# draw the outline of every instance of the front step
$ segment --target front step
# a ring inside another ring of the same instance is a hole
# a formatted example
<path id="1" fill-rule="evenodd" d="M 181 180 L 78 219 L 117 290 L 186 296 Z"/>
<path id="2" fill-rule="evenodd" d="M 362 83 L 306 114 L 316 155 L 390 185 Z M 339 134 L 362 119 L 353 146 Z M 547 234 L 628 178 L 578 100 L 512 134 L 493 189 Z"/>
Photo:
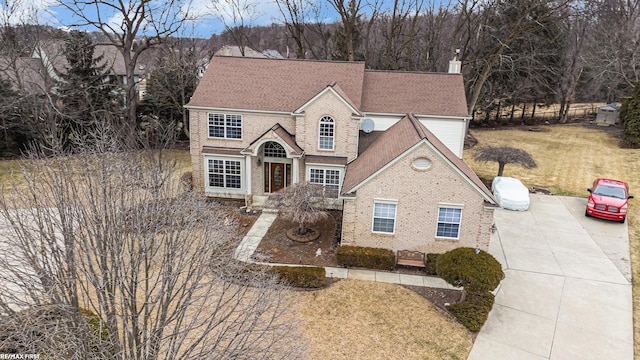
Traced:
<path id="1" fill-rule="evenodd" d="M 247 200 L 247 209 L 254 210 L 260 210 L 264 213 L 272 213 L 277 214 L 279 211 L 276 209 L 269 208 L 265 208 L 265 205 L 268 198 L 268 196 L 253 195 L 251 198 Z"/>

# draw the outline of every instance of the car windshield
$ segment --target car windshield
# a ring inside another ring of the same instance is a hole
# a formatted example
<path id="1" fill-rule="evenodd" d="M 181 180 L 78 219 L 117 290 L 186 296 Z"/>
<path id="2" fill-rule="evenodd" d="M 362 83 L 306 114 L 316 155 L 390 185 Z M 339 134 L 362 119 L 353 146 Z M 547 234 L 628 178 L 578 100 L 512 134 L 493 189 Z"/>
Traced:
<path id="1" fill-rule="evenodd" d="M 626 194 L 624 189 L 623 188 L 600 185 L 595 189 L 594 194 L 604 196 L 617 198 L 621 199 L 625 199 L 626 198 Z"/>

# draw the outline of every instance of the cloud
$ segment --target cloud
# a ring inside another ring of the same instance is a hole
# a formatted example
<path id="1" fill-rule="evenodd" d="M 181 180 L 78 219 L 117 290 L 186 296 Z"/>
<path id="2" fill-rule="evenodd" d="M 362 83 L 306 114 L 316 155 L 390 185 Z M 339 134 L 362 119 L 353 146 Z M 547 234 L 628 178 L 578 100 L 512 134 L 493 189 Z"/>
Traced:
<path id="1" fill-rule="evenodd" d="M 42 24 L 49 23 L 55 18 L 55 14 L 50 11 L 50 8 L 55 5 L 55 0 L 7 0 L 0 3 L 0 18 L 3 24 L 9 24 L 14 25 L 27 23 L 32 24 Z"/>

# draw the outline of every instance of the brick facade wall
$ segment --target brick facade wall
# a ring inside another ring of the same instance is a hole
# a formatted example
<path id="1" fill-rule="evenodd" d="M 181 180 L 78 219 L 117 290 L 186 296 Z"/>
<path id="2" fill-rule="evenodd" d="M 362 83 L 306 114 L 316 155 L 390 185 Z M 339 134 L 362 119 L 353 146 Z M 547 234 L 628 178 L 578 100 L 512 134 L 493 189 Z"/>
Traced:
<path id="1" fill-rule="evenodd" d="M 356 191 L 356 199 L 344 201 L 342 244 L 387 248 L 395 250 L 414 250 L 429 253 L 441 253 L 462 246 L 475 247 L 488 250 L 491 225 L 493 224 L 493 209 L 485 207 L 483 199 L 480 194 L 457 173 L 426 144 L 421 144 Z M 459 239 L 455 240 L 435 238 L 439 203 L 463 205 Z M 382 199 L 397 200 L 395 234 L 381 234 L 372 232 L 374 199 Z M 427 170 L 415 170 L 412 166 L 413 159 L 425 157 L 432 161 L 432 166 Z"/>
<path id="2" fill-rule="evenodd" d="M 352 160 L 357 154 L 359 123 L 358 119 L 353 119 L 351 110 L 332 92 L 326 92 L 312 103 L 305 108 L 304 116 L 295 117 L 288 115 L 276 115 L 239 112 L 232 112 L 197 110 L 190 110 L 190 142 L 194 188 L 204 192 L 204 158 L 201 152 L 203 146 L 239 148 L 245 148 L 253 141 L 277 123 L 283 126 L 287 131 L 296 136 L 296 141 L 306 154 L 345 157 Z M 233 114 L 243 114 L 242 139 L 213 139 L 208 137 L 208 116 L 210 112 Z M 319 120 L 326 115 L 330 116 L 335 120 L 334 136 L 334 151 L 318 150 Z M 262 166 L 257 166 L 256 159 L 252 157 L 251 166 L 251 187 L 253 195 L 262 195 L 264 188 L 264 170 Z M 306 167 L 302 158 L 299 165 L 299 179 L 305 182 L 306 174 Z"/>
<path id="3" fill-rule="evenodd" d="M 304 149 L 306 154 L 314 155 L 329 156 L 346 157 L 350 160 L 354 159 L 357 155 L 359 123 L 359 119 L 353 119 L 351 110 L 333 93 L 328 91 L 305 108 L 303 117 L 299 117 L 296 121 L 296 142 Z M 334 150 L 319 150 L 318 140 L 319 132 L 319 124 L 322 117 L 328 115 L 334 119 Z"/>

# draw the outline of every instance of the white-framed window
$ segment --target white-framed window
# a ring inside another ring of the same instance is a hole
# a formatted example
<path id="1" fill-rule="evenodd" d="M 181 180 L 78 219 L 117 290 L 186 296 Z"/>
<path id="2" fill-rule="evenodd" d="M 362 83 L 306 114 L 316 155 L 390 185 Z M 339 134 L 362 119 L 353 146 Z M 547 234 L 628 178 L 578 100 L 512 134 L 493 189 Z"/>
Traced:
<path id="1" fill-rule="evenodd" d="M 282 158 L 286 158 L 287 156 L 286 150 L 285 150 L 283 146 L 278 143 L 273 141 L 269 141 L 264 144 L 264 157 Z"/>
<path id="2" fill-rule="evenodd" d="M 208 134 L 210 138 L 239 139 L 242 137 L 242 115 L 237 114 L 208 113 Z"/>
<path id="3" fill-rule="evenodd" d="M 395 233 L 396 211 L 397 204 L 395 201 L 381 200 L 374 200 L 373 220 L 372 229 L 373 232 L 391 234 Z"/>
<path id="4" fill-rule="evenodd" d="M 207 158 L 207 186 L 210 188 L 236 190 L 242 188 L 242 161 L 238 160 L 215 158 Z"/>
<path id="5" fill-rule="evenodd" d="M 440 238 L 457 239 L 459 238 L 461 219 L 462 208 L 460 206 L 446 205 L 440 204 L 438 211 L 438 220 L 437 224 L 436 237 Z"/>
<path id="6" fill-rule="evenodd" d="M 324 116 L 320 119 L 319 126 L 319 150 L 333 150 L 334 146 L 335 124 L 333 118 L 330 116 Z"/>
<path id="7" fill-rule="evenodd" d="M 342 176 L 342 169 L 335 167 L 323 166 L 309 166 L 307 169 L 307 181 L 311 183 L 321 185 L 325 188 L 327 197 L 336 198 L 338 197 Z"/>

